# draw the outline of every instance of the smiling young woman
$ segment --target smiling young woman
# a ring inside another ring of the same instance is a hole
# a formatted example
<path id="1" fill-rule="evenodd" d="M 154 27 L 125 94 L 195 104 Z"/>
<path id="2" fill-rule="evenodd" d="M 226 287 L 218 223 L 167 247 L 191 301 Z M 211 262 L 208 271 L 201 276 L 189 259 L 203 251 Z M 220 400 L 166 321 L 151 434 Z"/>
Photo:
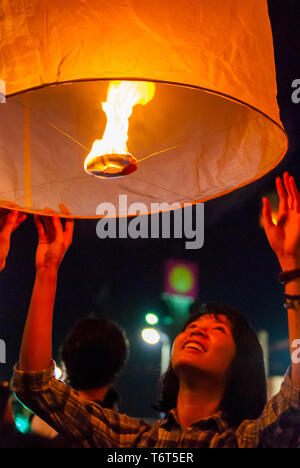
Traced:
<path id="1" fill-rule="evenodd" d="M 236 427 L 245 419 L 255 419 L 260 415 L 266 402 L 266 383 L 263 356 L 263 352 L 255 332 L 246 319 L 234 308 L 218 304 L 202 304 L 189 318 L 185 324 L 182 331 L 175 340 L 173 350 L 172 361 L 161 383 L 161 399 L 156 408 L 160 411 L 166 413 L 182 402 L 189 386 L 196 389 L 199 396 L 203 391 L 204 381 L 207 386 L 207 392 L 210 396 L 214 395 L 230 424 Z M 204 352 L 188 349 L 186 345 L 195 341 L 203 346 Z M 197 407 L 190 413 L 195 415 L 198 411 Z"/>

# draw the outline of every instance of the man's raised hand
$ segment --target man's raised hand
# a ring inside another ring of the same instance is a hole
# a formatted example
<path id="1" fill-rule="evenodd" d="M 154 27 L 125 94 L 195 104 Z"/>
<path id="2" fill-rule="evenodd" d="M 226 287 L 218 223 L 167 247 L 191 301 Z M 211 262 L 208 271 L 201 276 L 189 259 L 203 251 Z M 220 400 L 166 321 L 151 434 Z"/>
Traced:
<path id="1" fill-rule="evenodd" d="M 35 214 L 34 219 L 37 228 L 39 239 L 36 255 L 36 270 L 46 269 L 57 271 L 62 261 L 65 254 L 72 242 L 74 225 L 74 220 L 66 218 L 64 229 L 62 223 L 59 217 L 54 215 L 40 216 Z"/>

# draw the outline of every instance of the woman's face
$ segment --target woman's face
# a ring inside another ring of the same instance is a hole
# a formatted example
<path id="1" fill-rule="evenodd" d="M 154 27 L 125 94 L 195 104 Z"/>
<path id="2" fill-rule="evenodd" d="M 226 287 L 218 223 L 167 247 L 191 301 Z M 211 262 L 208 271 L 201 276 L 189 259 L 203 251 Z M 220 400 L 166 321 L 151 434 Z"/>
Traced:
<path id="1" fill-rule="evenodd" d="M 232 334 L 231 325 L 226 316 L 219 314 L 217 318 L 212 315 L 205 315 L 200 317 L 188 325 L 184 331 L 177 336 L 174 342 L 172 356 L 172 366 L 176 375 L 179 379 L 187 372 L 192 371 L 198 371 L 203 375 L 204 373 L 220 381 L 225 381 L 230 367 L 236 353 L 236 346 Z"/>

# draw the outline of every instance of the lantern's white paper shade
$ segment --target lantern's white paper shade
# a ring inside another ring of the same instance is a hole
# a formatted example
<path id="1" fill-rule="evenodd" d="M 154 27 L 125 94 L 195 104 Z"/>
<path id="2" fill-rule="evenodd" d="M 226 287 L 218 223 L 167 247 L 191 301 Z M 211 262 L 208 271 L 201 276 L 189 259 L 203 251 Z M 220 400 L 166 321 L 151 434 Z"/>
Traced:
<path id="1" fill-rule="evenodd" d="M 95 217 L 99 202 L 112 202 L 118 211 L 118 194 L 127 194 L 129 203 L 142 202 L 146 207 L 145 212 L 151 212 L 151 203 L 199 202 L 222 195 L 261 177 L 279 163 L 287 150 L 287 139 L 279 116 L 272 36 L 266 1 L 214 0 L 179 0 L 174 1 L 116 0 L 110 2 L 99 0 L 34 0 L 30 2 L 1 0 L 0 9 L 0 76 L 6 83 L 7 103 L 0 106 L 0 203 L 4 206 L 14 202 L 27 212 L 40 212 L 45 206 L 59 212 L 59 204 L 65 204 L 74 217 Z M 105 101 L 109 80 L 153 80 L 156 84 L 155 96 L 147 105 L 134 107 L 129 123 L 128 151 L 139 161 L 137 171 L 120 179 L 101 180 L 93 178 L 84 172 L 83 163 L 95 139 L 102 138 L 107 119 L 101 108 L 101 102 Z"/>
<path id="2" fill-rule="evenodd" d="M 1 78 L 0 81 L 0 103 L 5 103 L 6 101 L 6 88 L 5 83 Z"/>

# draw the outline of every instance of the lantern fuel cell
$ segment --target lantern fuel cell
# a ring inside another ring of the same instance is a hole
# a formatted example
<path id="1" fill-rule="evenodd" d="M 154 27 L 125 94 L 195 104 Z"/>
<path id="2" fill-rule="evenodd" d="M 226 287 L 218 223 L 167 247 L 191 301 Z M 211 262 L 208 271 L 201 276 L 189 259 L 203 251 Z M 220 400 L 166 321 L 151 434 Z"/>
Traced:
<path id="1" fill-rule="evenodd" d="M 113 2 L 80 0 L 53 0 L 18 2 L 18 8 L 13 8 L 7 0 L 1 3 L 0 30 L 1 77 L 6 83 L 6 106 L 0 106 L 0 166 L 1 206 L 16 203 L 23 211 L 39 213 L 46 207 L 58 212 L 61 204 L 67 207 L 71 216 L 79 218 L 97 218 L 96 208 L 102 201 L 117 206 L 119 194 L 127 194 L 129 204 L 179 203 L 200 203 L 220 196 L 259 179 L 279 164 L 287 150 L 287 137 L 279 115 L 272 32 L 268 12 L 267 0 L 240 1 L 164 0 L 117 0 Z M 122 129 L 122 149 L 115 132 Z"/>
<path id="2" fill-rule="evenodd" d="M 128 139 L 129 120 L 134 106 L 140 104 L 146 105 L 153 97 L 155 92 L 155 86 L 153 83 L 121 81 L 123 82 L 112 82 L 109 87 L 106 101 L 101 104 L 107 118 L 107 122 L 103 138 L 94 142 L 92 149 L 85 161 L 84 166 L 87 173 L 97 177 L 105 178 L 110 177 L 120 177 L 129 174 L 137 169 L 136 163 L 136 159 L 128 152 L 126 143 Z"/>
<path id="3" fill-rule="evenodd" d="M 0 79 L 0 103 L 5 103 L 6 101 L 6 86 L 4 80 Z"/>

